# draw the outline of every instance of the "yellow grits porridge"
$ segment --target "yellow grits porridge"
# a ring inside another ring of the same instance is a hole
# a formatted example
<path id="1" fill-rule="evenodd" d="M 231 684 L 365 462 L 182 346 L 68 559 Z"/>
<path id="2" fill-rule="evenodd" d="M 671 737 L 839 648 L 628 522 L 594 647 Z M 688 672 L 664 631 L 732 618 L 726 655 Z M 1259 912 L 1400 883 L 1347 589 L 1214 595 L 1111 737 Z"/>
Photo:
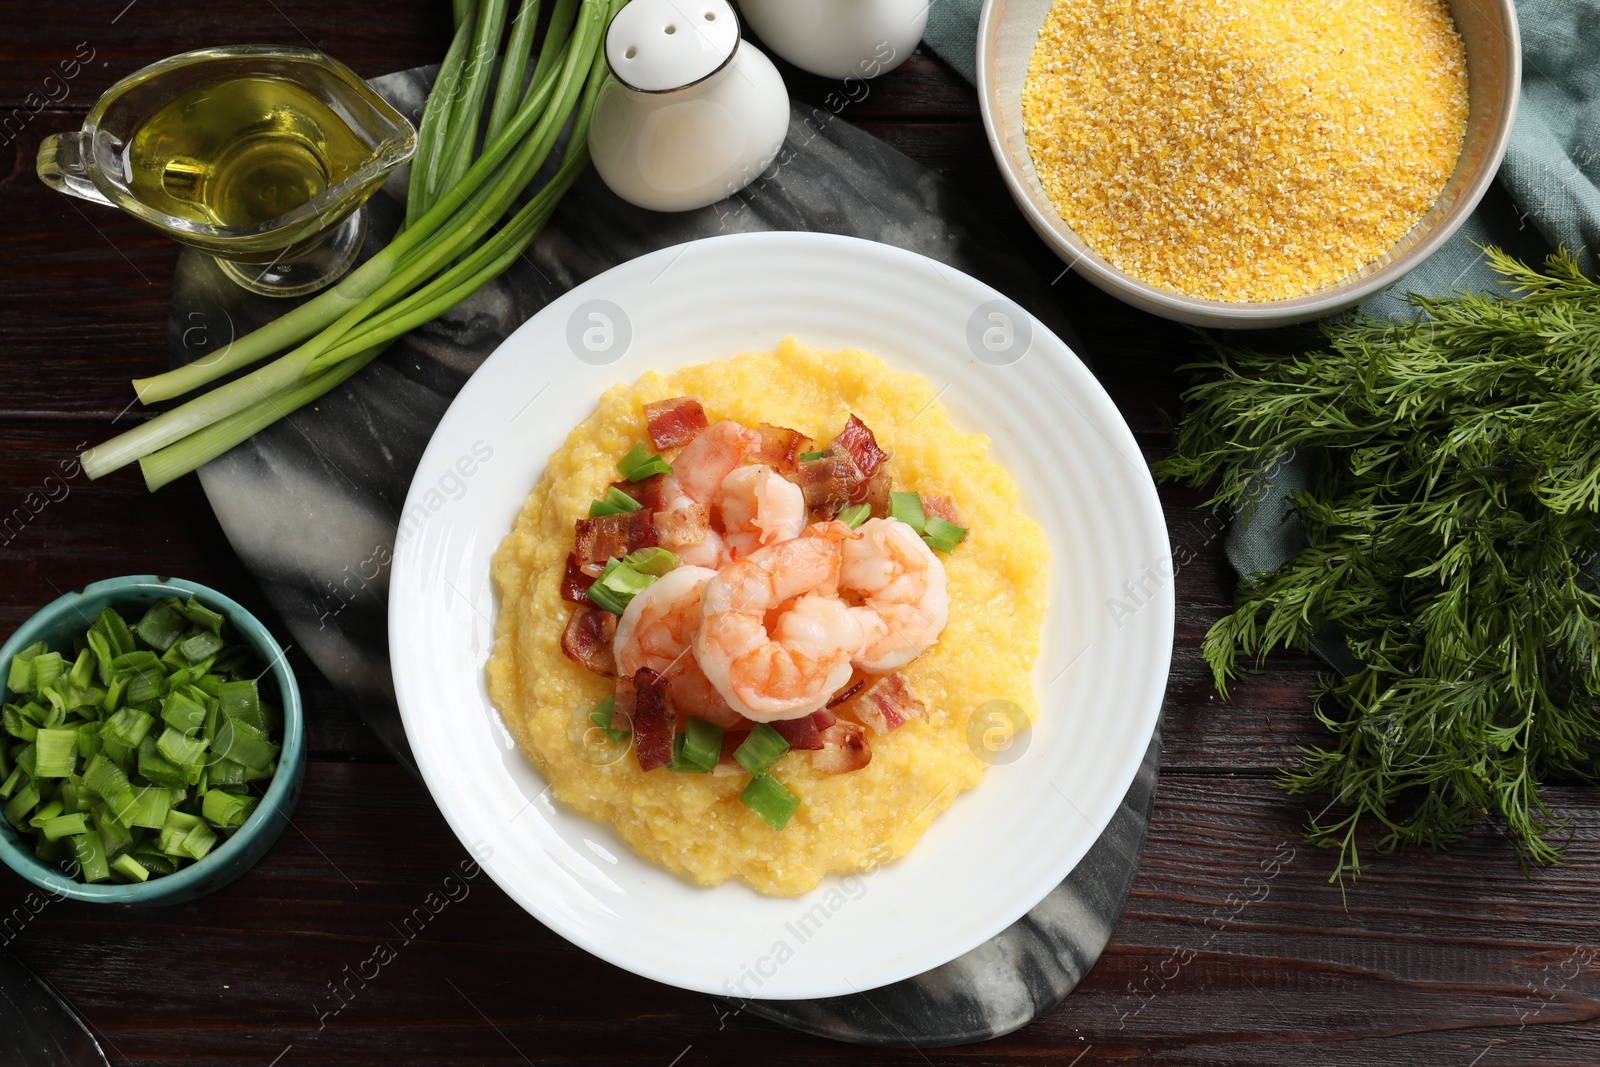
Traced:
<path id="1" fill-rule="evenodd" d="M 497 640 L 487 669 L 490 694 L 512 734 L 563 803 L 589 817 L 611 823 L 637 853 L 706 886 L 737 876 L 762 893 L 791 896 L 811 890 L 827 873 L 863 870 L 903 855 L 958 794 L 978 784 L 987 765 L 968 739 L 973 710 L 990 700 L 1013 700 L 1032 720 L 1038 708 L 1030 680 L 1044 611 L 1048 549 L 1041 527 L 1024 513 L 1012 478 L 988 456 L 988 438 L 955 430 L 926 378 L 897 371 L 864 351 L 818 352 L 790 338 L 774 352 L 746 355 L 612 387 L 553 455 L 493 560 L 498 601 Z M 901 671 L 928 714 L 873 739 L 869 764 L 853 773 L 817 775 L 804 752 L 788 751 L 771 771 L 800 801 L 786 827 L 776 832 L 738 800 L 747 779 L 642 769 L 633 757 L 596 762 L 581 744 L 588 714 L 615 686 L 563 654 L 560 641 L 573 607 L 560 596 L 575 523 L 617 477 L 616 461 L 643 437 L 643 404 L 686 395 L 699 397 L 710 420 L 777 424 L 825 441 L 853 413 L 871 427 L 887 451 L 896 486 L 951 499 L 970 533 L 944 560 L 949 592 L 948 621 L 935 644 Z"/>

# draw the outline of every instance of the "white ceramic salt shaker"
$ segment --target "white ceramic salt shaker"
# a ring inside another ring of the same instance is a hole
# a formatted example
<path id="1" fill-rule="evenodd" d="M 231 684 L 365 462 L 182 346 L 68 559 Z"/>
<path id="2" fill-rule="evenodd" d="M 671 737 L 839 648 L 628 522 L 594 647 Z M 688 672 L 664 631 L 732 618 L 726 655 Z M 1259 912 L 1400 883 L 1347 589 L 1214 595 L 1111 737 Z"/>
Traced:
<path id="1" fill-rule="evenodd" d="M 762 41 L 778 55 L 806 71 L 829 78 L 871 78 L 896 67 L 910 55 L 922 38 L 928 20 L 929 0 L 740 0 L 740 12 Z"/>
<path id="2" fill-rule="evenodd" d="M 783 144 L 788 129 L 789 101 L 780 73 L 762 52 L 741 40 L 738 21 L 727 0 L 632 0 L 614 18 L 606 34 L 605 51 L 611 74 L 602 87 L 591 122 L 590 151 L 599 175 L 616 194 L 635 205 L 658 211 L 682 211 L 707 206 L 744 188 L 770 165 Z"/>

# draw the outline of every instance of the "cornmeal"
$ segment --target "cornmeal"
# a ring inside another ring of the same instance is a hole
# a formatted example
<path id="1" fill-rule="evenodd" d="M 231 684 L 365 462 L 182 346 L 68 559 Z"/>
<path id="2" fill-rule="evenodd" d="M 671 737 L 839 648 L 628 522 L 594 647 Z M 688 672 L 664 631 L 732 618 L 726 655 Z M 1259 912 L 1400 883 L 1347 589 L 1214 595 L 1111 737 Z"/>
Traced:
<path id="1" fill-rule="evenodd" d="M 1464 138 L 1469 106 L 1464 47 L 1444 0 L 1056 0 L 1045 21 L 1031 60 L 1022 102 L 1026 142 L 1041 182 L 1056 210 L 1086 244 L 1115 267 L 1152 285 L 1199 297 L 1228 301 L 1268 301 L 1301 296 L 1340 281 L 1381 258 L 1430 210 L 1451 176 Z"/>
<path id="2" fill-rule="evenodd" d="M 737 876 L 762 893 L 796 896 L 830 873 L 862 870 L 903 855 L 958 794 L 979 784 L 986 765 L 968 741 L 972 709 L 994 698 L 1015 701 L 1032 720 L 1038 709 L 1030 680 L 1045 606 L 1047 547 L 1042 530 L 1022 509 L 1016 484 L 988 455 L 988 438 L 954 430 L 927 379 L 894 370 L 869 353 L 815 351 L 790 339 L 772 353 L 747 355 L 611 388 L 554 454 L 492 562 L 499 603 L 497 640 L 487 668 L 490 694 L 519 745 L 550 783 L 557 799 L 590 818 L 610 822 L 637 853 L 706 886 Z M 786 828 L 775 832 L 737 800 L 748 778 L 640 770 L 634 753 L 602 766 L 589 761 L 579 743 L 588 713 L 614 686 L 562 655 L 559 639 L 572 608 L 559 597 L 576 521 L 616 477 L 615 462 L 645 436 L 642 404 L 682 395 L 699 397 L 709 419 L 782 425 L 827 442 L 854 412 L 890 452 L 895 488 L 949 496 L 971 533 L 946 559 L 950 619 L 938 642 L 901 672 L 930 713 L 886 735 L 871 734 L 872 762 L 858 772 L 814 777 L 807 752 L 786 753 L 771 773 L 801 800 Z"/>

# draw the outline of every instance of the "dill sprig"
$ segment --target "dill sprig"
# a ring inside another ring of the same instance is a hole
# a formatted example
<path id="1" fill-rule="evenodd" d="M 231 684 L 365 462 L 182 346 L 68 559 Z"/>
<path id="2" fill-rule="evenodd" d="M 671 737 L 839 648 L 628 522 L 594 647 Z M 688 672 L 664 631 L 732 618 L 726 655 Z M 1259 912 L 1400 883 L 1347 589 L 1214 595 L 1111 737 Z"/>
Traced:
<path id="1" fill-rule="evenodd" d="M 1560 821 L 1541 799 L 1541 783 L 1551 777 L 1593 781 L 1600 769 L 1600 588 L 1592 577 L 1600 574 L 1600 289 L 1564 250 L 1548 258 L 1542 272 L 1489 248 L 1488 259 L 1514 296 L 1464 294 L 1412 300 L 1421 314 L 1408 323 L 1356 317 L 1322 327 L 1323 348 L 1290 356 L 1245 351 L 1211 342 L 1212 360 L 1187 367 L 1204 375 L 1188 392 L 1174 455 L 1156 465 L 1157 477 L 1217 487 L 1209 504 L 1249 508 L 1259 474 L 1288 455 L 1314 457 L 1318 471 L 1311 490 L 1291 497 L 1307 546 L 1277 570 L 1241 578 L 1233 611 L 1211 627 L 1202 646 L 1219 691 L 1277 647 L 1306 650 L 1318 635 L 1337 634 L 1360 667 L 1351 675 L 1322 677 L 1315 692 L 1317 718 L 1334 735 L 1332 744 L 1303 748 L 1301 764 L 1280 780 L 1293 793 L 1330 794 L 1339 813 L 1310 820 L 1309 838 L 1339 852 L 1332 878 L 1359 874 L 1358 832 L 1375 826 L 1379 853 L 1410 845 L 1446 848 L 1486 815 L 1502 828 L 1522 862 L 1558 862 Z"/>

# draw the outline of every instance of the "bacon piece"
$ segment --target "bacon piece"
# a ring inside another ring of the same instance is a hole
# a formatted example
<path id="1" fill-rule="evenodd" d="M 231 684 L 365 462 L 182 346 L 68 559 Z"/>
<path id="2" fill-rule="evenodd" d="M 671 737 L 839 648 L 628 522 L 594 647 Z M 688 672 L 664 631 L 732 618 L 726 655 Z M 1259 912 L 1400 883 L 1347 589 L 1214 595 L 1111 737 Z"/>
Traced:
<path id="1" fill-rule="evenodd" d="M 646 420 L 648 435 L 656 452 L 685 445 L 709 425 L 701 404 L 696 398 L 685 396 L 643 404 L 643 410 Z"/>
<path id="2" fill-rule="evenodd" d="M 847 685 L 836 693 L 826 704 L 826 709 L 832 709 L 850 700 L 864 689 L 869 679 L 866 675 L 856 672 L 852 677 Z"/>
<path id="3" fill-rule="evenodd" d="M 725 777 L 743 775 L 747 773 L 734 757 L 734 753 L 748 736 L 750 731 L 725 731 L 722 740 L 722 746 L 718 762 L 712 773 L 717 777 Z"/>
<path id="4" fill-rule="evenodd" d="M 632 678 L 633 698 L 632 720 L 635 748 L 641 769 L 648 771 L 668 765 L 673 760 L 675 714 L 669 705 L 667 685 L 660 675 L 649 668 L 641 668 Z"/>
<path id="5" fill-rule="evenodd" d="M 599 563 L 613 557 L 619 557 L 657 543 L 651 509 L 642 509 L 631 512 L 576 520 L 575 543 L 576 553 L 579 563 Z"/>
<path id="6" fill-rule="evenodd" d="M 922 501 L 925 517 L 937 517 L 956 526 L 964 526 L 959 514 L 949 497 L 936 495 L 922 495 Z"/>
<path id="7" fill-rule="evenodd" d="M 880 448 L 871 430 L 858 418 L 852 414 L 844 427 L 829 445 L 832 450 L 849 455 L 863 479 L 870 479 L 877 471 L 881 463 L 888 458 L 888 453 Z"/>
<path id="8" fill-rule="evenodd" d="M 585 606 L 594 606 L 586 595 L 589 587 L 593 584 L 594 576 L 584 571 L 575 553 L 569 553 L 561 586 L 561 596 L 563 600 Z"/>
<path id="9" fill-rule="evenodd" d="M 842 707 L 875 733 L 884 734 L 896 729 L 912 718 L 927 719 L 927 709 L 912 692 L 900 674 L 896 673 L 875 679 L 862 693 Z"/>
<path id="10" fill-rule="evenodd" d="M 886 467 L 880 467 L 876 474 L 865 484 L 859 499 L 853 499 L 851 503 L 865 503 L 871 507 L 870 517 L 887 518 L 890 513 L 890 495 L 893 486 L 891 477 Z"/>
<path id="11" fill-rule="evenodd" d="M 795 750 L 821 750 L 824 746 L 821 737 L 822 732 L 836 723 L 836 717 L 830 712 L 822 710 L 800 718 L 774 721 L 768 724 Z"/>
<path id="12" fill-rule="evenodd" d="M 611 487 L 618 490 L 640 504 L 642 508 L 658 512 L 664 505 L 664 474 L 655 474 L 637 482 L 625 480 L 611 483 Z"/>
<path id="13" fill-rule="evenodd" d="M 797 472 L 800 455 L 811 450 L 812 439 L 798 431 L 762 422 L 757 428 L 761 441 L 760 448 L 749 457 L 754 461 L 770 466 L 782 474 L 787 475 Z"/>
<path id="14" fill-rule="evenodd" d="M 576 662 L 596 673 L 608 677 L 616 675 L 616 666 L 612 647 L 618 617 L 597 607 L 579 605 L 573 612 L 562 635 L 561 646 L 563 653 Z"/>
<path id="15" fill-rule="evenodd" d="M 703 504 L 692 504 L 667 512 L 655 512 L 652 518 L 655 543 L 677 554 L 681 554 L 684 549 L 698 546 L 704 543 L 710 527 L 709 507 Z"/>
<path id="16" fill-rule="evenodd" d="M 847 454 L 830 451 L 820 458 L 799 463 L 796 481 L 802 489 L 805 502 L 817 517 L 825 519 L 833 517 L 839 509 L 851 502 L 853 495 L 860 491 L 865 482 L 853 459 Z"/>
<path id="17" fill-rule="evenodd" d="M 822 748 L 812 753 L 812 771 L 819 775 L 831 775 L 856 771 L 868 765 L 871 759 L 871 750 L 862 727 L 855 724 L 840 721 L 821 732 Z"/>

